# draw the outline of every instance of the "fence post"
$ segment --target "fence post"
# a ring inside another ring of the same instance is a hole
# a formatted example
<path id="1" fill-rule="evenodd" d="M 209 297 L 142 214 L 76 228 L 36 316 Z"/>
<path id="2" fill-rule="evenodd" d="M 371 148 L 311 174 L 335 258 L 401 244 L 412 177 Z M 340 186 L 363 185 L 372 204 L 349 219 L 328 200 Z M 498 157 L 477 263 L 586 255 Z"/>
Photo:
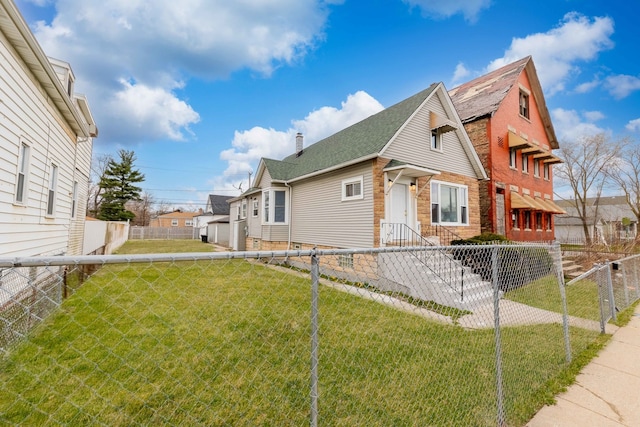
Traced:
<path id="1" fill-rule="evenodd" d="M 607 260 L 606 264 L 607 284 L 609 298 L 610 306 L 611 318 L 615 321 L 617 321 L 616 309 L 615 300 L 613 289 L 613 285 L 611 271 L 611 262 Z"/>
<path id="2" fill-rule="evenodd" d="M 319 265 L 316 252 L 316 248 L 314 248 L 311 257 L 311 278 L 312 282 L 311 309 L 311 361 L 310 384 L 310 397 L 311 401 L 310 422 L 311 427 L 317 427 L 318 423 L 318 302 L 319 280 Z"/>
<path id="3" fill-rule="evenodd" d="M 623 280 L 623 287 L 625 302 L 625 307 L 629 307 L 629 292 L 627 286 L 627 282 L 625 264 L 624 262 L 618 264 L 620 267 Z"/>
<path id="4" fill-rule="evenodd" d="M 605 314 L 604 304 L 603 289 L 604 287 L 602 283 L 602 269 L 601 265 L 596 263 L 593 267 L 597 269 L 596 275 L 596 279 L 598 290 L 598 294 L 600 313 L 600 325 L 601 333 L 605 333 L 605 323 L 606 325 Z"/>
<path id="5" fill-rule="evenodd" d="M 500 292 L 500 288 L 498 270 L 498 255 L 499 247 L 494 245 L 492 252 L 492 275 L 494 307 L 494 323 L 495 345 L 496 385 L 497 422 L 497 427 L 503 427 L 505 424 L 505 418 L 503 396 L 502 365 L 501 344 L 500 316 L 499 312 Z"/>
<path id="6" fill-rule="evenodd" d="M 638 262 L 638 258 L 635 258 L 633 263 L 634 271 L 634 282 L 636 294 L 636 298 L 640 298 L 640 290 L 639 281 L 640 279 L 638 275 L 638 270 L 637 266 Z"/>
<path id="7" fill-rule="evenodd" d="M 566 362 L 570 363 L 572 359 L 572 354 L 570 341 L 570 337 L 567 302 L 562 266 L 562 256 L 559 242 L 555 242 L 553 245 L 554 255 L 556 266 L 556 276 L 559 286 L 562 303 L 563 332 L 565 344 Z"/>

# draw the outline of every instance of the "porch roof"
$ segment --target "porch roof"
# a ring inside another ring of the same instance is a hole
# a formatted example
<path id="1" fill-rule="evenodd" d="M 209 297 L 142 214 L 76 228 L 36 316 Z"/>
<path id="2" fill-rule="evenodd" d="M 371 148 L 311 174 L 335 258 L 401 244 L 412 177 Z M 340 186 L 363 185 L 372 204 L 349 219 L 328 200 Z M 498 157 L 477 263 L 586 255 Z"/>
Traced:
<path id="1" fill-rule="evenodd" d="M 438 171 L 423 167 L 395 160 L 391 160 L 384 168 L 383 171 L 386 172 L 396 171 L 398 172 L 402 171 L 402 175 L 406 177 L 410 177 L 417 178 L 427 176 L 439 175 L 441 171 Z"/>

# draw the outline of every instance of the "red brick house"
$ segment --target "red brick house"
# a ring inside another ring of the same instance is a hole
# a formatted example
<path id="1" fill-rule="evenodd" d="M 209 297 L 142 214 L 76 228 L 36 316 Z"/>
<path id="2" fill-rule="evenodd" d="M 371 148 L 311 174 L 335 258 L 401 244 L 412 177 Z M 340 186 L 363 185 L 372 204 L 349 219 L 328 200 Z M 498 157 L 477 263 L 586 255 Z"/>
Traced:
<path id="1" fill-rule="evenodd" d="M 549 241 L 555 239 L 553 215 L 565 212 L 553 202 L 553 164 L 563 162 L 551 151 L 559 146 L 532 58 L 529 56 L 464 84 L 449 91 L 452 101 L 489 177 L 489 181 L 481 182 L 480 197 L 482 231 L 500 234 L 517 241 Z"/>

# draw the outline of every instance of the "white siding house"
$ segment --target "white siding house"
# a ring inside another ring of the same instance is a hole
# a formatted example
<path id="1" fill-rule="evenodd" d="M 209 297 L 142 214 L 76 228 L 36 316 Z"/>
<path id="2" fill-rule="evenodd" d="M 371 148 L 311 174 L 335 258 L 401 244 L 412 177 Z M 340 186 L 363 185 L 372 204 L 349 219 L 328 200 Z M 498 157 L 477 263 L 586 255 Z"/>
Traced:
<path id="1" fill-rule="evenodd" d="M 97 136 L 97 130 L 85 96 L 73 93 L 75 78 L 69 64 L 58 60 L 47 58 L 12 0 L 0 0 L 0 256 L 69 255 L 82 254 L 83 234 L 92 149 L 92 138 Z"/>
<path id="2" fill-rule="evenodd" d="M 448 235 L 470 237 L 480 233 L 480 219 L 478 182 L 488 178 L 443 85 L 437 82 L 419 93 L 314 144 L 304 147 L 301 134 L 296 137 L 295 151 L 283 160 L 261 159 L 251 188 L 240 196 L 231 200 L 232 225 L 232 247 L 237 250 L 274 250 L 318 247 L 343 248 L 384 246 L 395 243 L 408 234 L 432 238 L 446 226 Z"/>

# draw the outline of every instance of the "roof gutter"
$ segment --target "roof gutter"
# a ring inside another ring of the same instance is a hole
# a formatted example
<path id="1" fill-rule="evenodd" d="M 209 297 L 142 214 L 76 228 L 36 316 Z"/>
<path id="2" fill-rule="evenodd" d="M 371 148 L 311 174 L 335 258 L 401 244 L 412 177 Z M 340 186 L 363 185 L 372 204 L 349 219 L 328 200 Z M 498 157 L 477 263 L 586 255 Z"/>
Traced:
<path id="1" fill-rule="evenodd" d="M 271 182 L 277 182 L 286 184 L 291 183 L 299 181 L 319 175 L 341 169 L 367 160 L 371 160 L 377 158 L 379 154 L 377 152 L 372 154 L 330 167 L 312 172 L 286 181 L 282 180 L 274 180 Z"/>

